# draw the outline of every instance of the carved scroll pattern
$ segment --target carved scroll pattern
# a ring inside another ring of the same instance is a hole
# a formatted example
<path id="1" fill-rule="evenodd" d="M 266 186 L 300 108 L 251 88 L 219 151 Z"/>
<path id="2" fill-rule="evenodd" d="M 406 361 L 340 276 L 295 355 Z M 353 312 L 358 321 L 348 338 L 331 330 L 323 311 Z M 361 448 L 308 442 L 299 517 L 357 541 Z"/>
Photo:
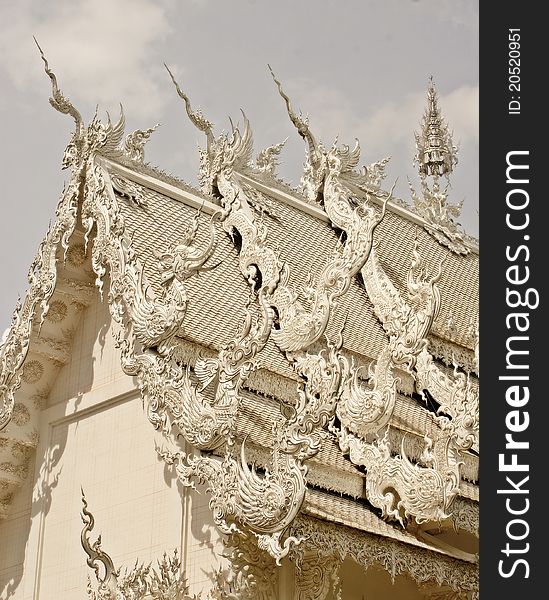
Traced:
<path id="1" fill-rule="evenodd" d="M 322 272 L 317 283 L 306 290 L 306 303 L 288 285 L 290 272 L 266 244 L 266 229 L 261 222 L 257 223 L 245 187 L 239 181 L 238 172 L 249 166 L 252 149 L 252 136 L 248 120 L 244 116 L 244 134 L 234 127 L 231 135 L 214 138 L 209 128 L 207 154 L 208 179 L 221 204 L 223 228 L 230 234 L 238 232 L 241 248 L 239 254 L 240 270 L 254 288 L 259 287 L 258 299 L 265 300 L 276 310 L 277 324 L 270 335 L 304 381 L 294 411 L 275 434 L 275 442 L 270 464 L 263 477 L 248 467 L 243 444 L 240 449 L 240 457 L 229 437 L 224 458 L 220 462 L 208 456 L 193 457 L 181 452 L 162 451 L 162 456 L 170 463 L 175 465 L 180 481 L 189 486 L 194 479 L 206 481 L 212 494 L 210 502 L 216 522 L 225 533 L 241 530 L 244 535 L 250 530 L 257 538 L 259 547 L 266 550 L 279 561 L 298 540 L 288 538 L 282 543 L 284 531 L 295 517 L 303 501 L 306 486 L 304 461 L 319 451 L 318 432 L 333 415 L 341 384 L 342 360 L 337 353 L 342 342 L 313 354 L 305 354 L 305 350 L 320 340 L 326 328 L 334 301 L 348 290 L 352 278 L 366 262 L 371 248 L 373 231 L 382 218 L 372 209 L 358 209 L 353 212 L 354 227 L 343 246 L 337 250 Z M 180 93 L 186 104 L 187 111 L 191 110 L 188 98 Z"/>
<path id="2" fill-rule="evenodd" d="M 181 565 L 176 549 L 172 557 L 164 555 L 157 568 L 136 563 L 134 567 L 121 574 L 121 569 L 116 569 L 111 558 L 101 547 L 101 535 L 93 544 L 88 537 L 93 529 L 95 523 L 93 515 L 87 508 L 87 502 L 82 493 L 82 518 L 84 525 L 81 535 L 81 544 L 88 557 L 87 562 L 88 566 L 94 570 L 97 581 L 97 587 L 95 591 L 88 577 L 88 599 L 93 600 L 198 600 L 196 596 L 190 596 L 185 573 L 181 571 Z"/>
<path id="3" fill-rule="evenodd" d="M 369 500 L 381 509 L 385 516 L 404 522 L 403 518 L 412 517 L 418 522 L 443 519 L 447 516 L 449 506 L 459 491 L 460 465 L 457 455 L 459 451 L 469 448 L 478 434 L 478 401 L 466 376 L 452 379 L 439 373 L 435 376 L 436 368 L 432 360 L 421 360 L 417 371 L 418 356 L 426 357 L 427 335 L 439 311 L 440 297 L 436 284 L 441 272 L 432 277 L 427 277 L 416 241 L 407 280 L 408 302 L 402 298 L 379 263 L 374 249 L 361 266 L 361 273 L 376 314 L 387 332 L 389 340 L 373 370 L 370 366 L 368 386 L 361 386 L 352 364 L 345 366 L 345 384 L 337 410 L 342 429 L 331 428 L 338 436 L 342 450 L 350 453 L 351 461 L 367 468 L 366 490 Z M 351 240 L 356 236 L 356 222 L 359 209 L 373 210 L 352 197 L 352 187 L 356 186 L 371 194 L 378 194 L 386 160 L 363 172 L 364 177 L 372 176 L 370 181 L 362 181 L 355 169 L 361 155 L 358 143 L 352 152 L 347 145 L 338 149 L 336 142 L 328 153 L 315 140 L 306 121 L 295 117 L 288 98 L 275 78 L 279 91 L 285 102 L 290 118 L 308 145 L 308 154 L 317 157 L 314 163 L 309 160 L 304 174 L 315 194 L 314 199 L 323 201 L 326 212 L 333 224 L 344 231 Z M 412 464 L 402 450 L 400 456 L 393 457 L 386 438 L 372 442 L 365 442 L 389 423 L 396 397 L 396 384 L 392 372 L 396 364 L 414 375 L 418 388 L 441 394 L 435 397 L 441 404 L 441 409 L 453 418 L 439 417 L 441 431 L 434 441 L 427 438 L 421 464 Z M 426 142 L 426 157 L 434 161 L 439 159 L 431 150 L 429 137 Z M 449 161 L 446 171 L 451 169 L 455 161 L 450 147 L 449 155 L 440 158 Z"/>
<path id="4" fill-rule="evenodd" d="M 122 113 L 118 123 L 103 125 L 95 117 L 86 129 L 84 126 L 80 114 L 68 99 L 60 92 L 55 74 L 50 69 L 48 63 L 40 49 L 46 72 L 52 82 L 52 95 L 50 102 L 55 109 L 64 114 L 68 114 L 75 120 L 75 131 L 65 151 L 63 159 L 63 168 L 70 167 L 71 175 L 56 211 L 56 221 L 50 228 L 40 246 L 28 273 L 29 289 L 22 305 L 18 304 L 13 317 L 10 329 L 0 351 L 0 429 L 4 428 L 9 421 L 13 410 L 14 392 L 20 385 L 20 377 L 19 370 L 27 355 L 34 315 L 39 304 L 42 310 L 40 324 L 42 324 L 48 312 L 48 303 L 55 288 L 57 273 L 56 274 L 57 252 L 60 246 L 66 254 L 69 244 L 69 240 L 76 226 L 78 203 L 82 196 L 83 186 L 92 163 L 94 154 L 98 152 L 108 153 L 113 151 L 118 144 L 123 133 L 124 118 Z"/>
<path id="5" fill-rule="evenodd" d="M 478 564 L 469 563 L 387 538 L 337 526 L 300 515 L 291 527 L 291 535 L 307 537 L 307 542 L 296 548 L 294 554 L 297 564 L 303 561 L 305 552 L 309 549 L 320 551 L 329 556 L 337 555 L 342 562 L 348 556 L 365 570 L 376 564 L 381 565 L 394 579 L 397 575 L 405 573 L 418 583 L 429 582 L 447 586 L 456 592 L 465 591 L 474 594 L 478 589 Z"/>
<path id="6" fill-rule="evenodd" d="M 474 401 L 468 379 L 437 378 L 438 387 L 434 390 L 434 373 L 425 368 L 419 371 L 424 364 L 418 357 L 429 356 L 428 368 L 438 371 L 426 349 L 428 333 L 439 311 L 440 295 L 436 284 L 441 272 L 428 278 L 415 242 L 407 283 L 409 299 L 404 301 L 382 268 L 373 249 L 361 272 L 375 312 L 389 335 L 389 341 L 378 360 L 375 370 L 370 369 L 370 388 L 359 388 L 355 372 L 350 388 L 346 387 L 336 411 L 343 427 L 338 433 L 341 450 L 349 453 L 352 462 L 367 468 L 366 493 L 371 503 L 380 508 L 384 516 L 398 520 L 403 524 L 405 518 L 412 517 L 418 523 L 434 520 L 439 521 L 449 516 L 449 507 L 459 492 L 460 470 L 459 451 L 471 447 L 474 429 L 478 430 L 478 415 L 470 414 Z M 427 439 L 420 464 L 413 464 L 406 456 L 402 447 L 400 456 L 392 456 L 386 438 L 369 443 L 363 439 L 379 431 L 388 424 L 394 406 L 396 390 L 392 370 L 394 364 L 414 374 L 419 389 L 428 389 L 442 405 L 441 410 L 452 416 L 452 420 L 440 418 L 442 430 L 435 440 Z M 343 186 L 327 185 L 328 179 L 324 186 L 324 201 L 327 213 L 333 223 L 348 232 L 350 219 L 342 218 L 348 205 L 349 191 Z M 355 165 L 359 157 L 351 154 L 345 146 L 342 153 L 344 160 L 339 165 L 335 158 L 329 161 L 335 177 L 348 165 Z M 428 375 L 433 378 L 427 386 Z"/>
<path id="7" fill-rule="evenodd" d="M 311 556 L 303 559 L 296 573 L 296 589 L 295 600 L 325 600 L 331 594 L 338 600 L 342 600 L 339 573 L 341 562 L 338 557 L 332 556 Z"/>
<path id="8" fill-rule="evenodd" d="M 145 130 L 138 129 L 127 135 L 124 144 L 124 154 L 131 160 L 140 163 L 144 163 L 144 148 L 151 135 L 159 126 L 157 123 L 156 125 Z"/>

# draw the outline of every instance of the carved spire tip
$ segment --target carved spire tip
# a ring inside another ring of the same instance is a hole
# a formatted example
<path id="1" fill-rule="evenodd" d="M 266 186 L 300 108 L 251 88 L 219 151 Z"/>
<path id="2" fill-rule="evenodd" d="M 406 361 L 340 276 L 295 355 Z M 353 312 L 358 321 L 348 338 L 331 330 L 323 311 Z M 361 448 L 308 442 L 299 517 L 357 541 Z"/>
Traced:
<path id="1" fill-rule="evenodd" d="M 172 72 L 164 61 L 164 65 L 169 74 L 179 96 L 185 103 L 186 111 L 189 118 L 195 127 L 196 127 L 201 131 L 206 134 L 208 146 L 212 144 L 214 140 L 213 135 L 213 124 L 205 118 L 199 110 L 194 111 L 191 105 L 189 97 L 182 91 Z"/>
<path id="2" fill-rule="evenodd" d="M 418 166 L 420 178 L 424 180 L 428 176 L 432 176 L 436 180 L 441 176 L 449 176 L 457 162 L 457 148 L 454 144 L 448 125 L 443 118 L 439 105 L 438 96 L 432 74 L 429 78 L 427 93 L 427 106 L 422 120 L 420 133 L 415 133 L 416 143 L 416 154 L 413 159 Z"/>
<path id="3" fill-rule="evenodd" d="M 60 91 L 55 73 L 50 69 L 49 64 L 42 49 L 34 35 L 32 35 L 44 64 L 44 70 L 50 79 L 52 87 L 52 95 L 50 99 L 50 103 L 54 109 L 63 114 L 68 114 L 74 119 L 76 127 L 76 134 L 77 138 L 82 135 L 83 123 L 82 118 L 79 112 L 65 96 Z"/>

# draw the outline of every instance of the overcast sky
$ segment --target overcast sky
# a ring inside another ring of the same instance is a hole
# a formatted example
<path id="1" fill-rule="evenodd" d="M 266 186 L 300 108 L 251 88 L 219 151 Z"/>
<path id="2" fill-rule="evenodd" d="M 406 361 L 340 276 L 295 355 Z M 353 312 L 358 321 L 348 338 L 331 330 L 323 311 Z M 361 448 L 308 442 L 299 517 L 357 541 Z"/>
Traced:
<path id="1" fill-rule="evenodd" d="M 0 102 L 3 141 L 1 145 L 0 296 L 0 334 L 9 324 L 18 295 L 26 293 L 26 273 L 56 207 L 67 173 L 61 170 L 61 158 L 73 128 L 73 120 L 52 110 L 48 102 L 51 88 L 31 35 L 37 36 L 62 89 L 88 121 L 97 106 L 117 116 L 120 101 L 124 106 L 128 131 L 161 123 L 146 148 L 146 160 L 196 185 L 198 161 L 197 144 L 205 141 L 190 123 L 162 64 L 167 61 L 193 102 L 215 125 L 216 134 L 230 129 L 229 116 L 237 121 L 243 108 L 252 124 L 256 151 L 289 137 L 279 171 L 286 180 L 298 184 L 304 158 L 304 144 L 289 120 L 266 66 L 269 62 L 292 99 L 294 108 L 309 114 L 311 130 L 327 145 L 338 135 L 341 143 L 361 142 L 363 165 L 389 155 L 388 182 L 399 177 L 396 194 L 409 200 L 407 177 L 417 184 L 417 175 L 412 163 L 414 139 L 425 105 L 425 93 L 429 75 L 435 78 L 443 114 L 454 130 L 454 140 L 460 144 L 459 163 L 452 178 L 451 201 L 465 200 L 460 221 L 468 233 L 478 236 L 478 0 L 229 0 L 57 0 L 53 2 L 0 0 L 0 75 L 3 87 Z"/>

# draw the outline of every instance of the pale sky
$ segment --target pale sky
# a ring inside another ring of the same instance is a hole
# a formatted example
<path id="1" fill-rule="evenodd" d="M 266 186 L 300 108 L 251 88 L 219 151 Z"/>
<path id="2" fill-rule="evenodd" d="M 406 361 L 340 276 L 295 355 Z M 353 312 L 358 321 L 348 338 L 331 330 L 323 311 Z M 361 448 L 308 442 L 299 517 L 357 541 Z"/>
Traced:
<path id="1" fill-rule="evenodd" d="M 298 184 L 305 155 L 304 143 L 291 124 L 266 66 L 270 63 L 296 108 L 309 114 L 311 131 L 329 146 L 338 134 L 340 143 L 352 144 L 358 136 L 362 150 L 361 165 L 391 155 L 386 188 L 398 177 L 395 194 L 409 201 L 408 178 L 417 185 L 417 173 L 413 166 L 414 130 L 419 130 L 429 75 L 434 76 L 442 110 L 460 147 L 459 162 L 452 177 L 450 202 L 465 200 L 460 221 L 469 234 L 478 236 L 478 36 L 478 0 L 229 0 L 57 0 L 53 2 L 0 0 L 0 77 L 3 85 L 0 107 L 3 138 L 1 146 L 0 293 L 0 333 L 8 326 L 18 295 L 25 296 L 27 270 L 48 227 L 68 173 L 61 170 L 61 158 L 73 128 L 73 120 L 54 111 L 48 103 L 51 87 L 32 37 L 37 36 L 62 89 L 88 121 L 97 107 L 117 117 L 119 102 L 124 105 L 128 131 L 161 123 L 146 147 L 146 160 L 196 185 L 198 162 L 197 144 L 205 141 L 191 124 L 162 64 L 166 61 L 193 102 L 215 126 L 215 133 L 230 130 L 229 116 L 237 121 L 243 108 L 253 128 L 256 152 L 288 137 L 278 172 L 289 182 Z"/>

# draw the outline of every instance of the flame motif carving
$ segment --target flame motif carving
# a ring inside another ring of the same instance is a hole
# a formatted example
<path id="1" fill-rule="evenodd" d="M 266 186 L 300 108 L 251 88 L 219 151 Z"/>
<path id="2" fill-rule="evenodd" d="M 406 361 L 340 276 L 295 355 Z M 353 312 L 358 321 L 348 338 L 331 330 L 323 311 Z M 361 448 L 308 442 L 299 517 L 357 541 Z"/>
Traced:
<path id="1" fill-rule="evenodd" d="M 466 255 L 471 251 L 464 242 L 465 235 L 460 226 L 454 220 L 460 217 L 463 201 L 457 204 L 448 203 L 448 193 L 449 185 L 446 185 L 442 191 L 437 181 L 430 189 L 426 181 L 421 180 L 421 195 L 417 193 L 410 184 L 410 190 L 415 210 L 426 222 L 424 227 L 437 241 L 457 254 Z"/>
<path id="2" fill-rule="evenodd" d="M 101 292 L 109 270 L 109 301 L 124 371 L 137 377 L 150 421 L 165 434 L 167 448 L 158 451 L 185 486 L 207 483 L 214 520 L 223 533 L 259 550 L 264 565 L 279 561 L 305 540 L 290 529 L 303 505 L 307 488 L 307 461 L 319 452 L 328 423 L 353 463 L 366 469 L 366 497 L 389 518 L 420 523 L 446 519 L 460 486 L 460 453 L 478 444 L 478 391 L 472 378 L 455 368 L 452 376 L 440 370 L 428 350 L 427 336 L 440 308 L 439 274 L 427 274 L 416 241 L 407 280 L 408 298 L 402 298 L 380 263 L 372 242 L 392 194 L 380 190 L 387 158 L 357 171 L 361 148 L 334 144 L 328 151 L 312 134 L 306 117 L 296 115 L 279 81 L 272 75 L 292 121 L 307 144 L 308 157 L 301 185 L 306 197 L 322 206 L 333 226 L 346 234 L 306 287 L 293 285 L 290 269 L 270 246 L 264 214 L 276 219 L 243 176 L 246 172 L 273 174 L 282 143 L 263 150 L 252 167 L 253 137 L 248 119 L 243 114 L 243 128 L 233 127 L 229 135 L 214 136 L 212 123 L 192 106 L 168 69 L 191 122 L 206 135 L 206 147 L 201 153 L 200 179 L 204 189 L 219 208 L 210 221 L 209 241 L 203 249 L 196 244 L 200 212 L 180 242 L 155 253 L 160 286 L 151 285 L 127 235 L 104 157 L 144 162 L 143 147 L 154 128 L 130 133 L 122 150 L 124 115 L 114 124 L 103 124 L 96 116 L 86 128 L 79 113 L 61 93 L 44 57 L 45 69 L 52 83 L 52 106 L 75 120 L 76 129 L 63 158 L 72 178 L 58 210 L 58 221 L 50 231 L 29 274 L 31 293 L 13 318 L 12 330 L 2 348 L 0 379 L 0 428 L 13 412 L 13 392 L 19 384 L 18 371 L 26 355 L 34 310 L 41 303 L 44 318 L 55 283 L 56 252 L 60 244 L 66 251 L 76 221 L 79 202 L 97 285 Z M 213 261 L 219 228 L 232 235 L 238 250 L 239 271 L 251 287 L 251 300 L 239 335 L 212 358 L 201 358 L 184 367 L 175 351 L 189 301 L 185 284 L 187 279 L 217 266 Z M 285 408 L 274 432 L 272 450 L 267 466 L 251 464 L 245 453 L 254 440 L 244 439 L 237 426 L 243 386 L 260 365 L 261 353 L 271 338 L 300 378 L 294 404 Z M 334 344 L 328 341 L 325 333 L 335 306 L 359 273 L 387 335 L 387 344 L 368 370 L 368 382 L 361 382 L 360 371 L 342 352 L 342 333 Z M 179 566 L 176 558 L 163 561 L 158 572 L 138 567 L 123 579 L 97 541 L 92 545 L 87 537 L 94 524 L 84 498 L 82 543 L 92 569 L 104 568 L 96 598 L 186 597 L 185 583 L 175 577 Z M 396 367 L 413 374 L 418 392 L 428 391 L 439 402 L 438 431 L 429 439 L 417 464 L 407 458 L 403 444 L 397 456 L 381 432 L 390 425 L 397 396 Z M 424 175 L 438 177 L 451 171 L 455 156 L 436 156 L 436 146 L 445 139 L 441 124 L 434 124 L 429 138 L 421 148 Z M 180 433 L 200 454 L 182 450 L 177 440 Z M 270 582 L 262 592 L 265 599 L 271 596 Z M 341 427 L 334 427 L 336 415 Z"/>
<path id="3" fill-rule="evenodd" d="M 88 566 L 93 569 L 98 583 L 96 592 L 93 590 L 90 579 L 88 579 L 88 599 L 93 600 L 198 600 L 196 596 L 189 596 L 188 591 L 188 586 L 184 572 L 181 572 L 181 564 L 176 550 L 171 558 L 165 554 L 162 560 L 158 562 L 158 569 L 136 563 L 132 569 L 121 575 L 121 569 L 116 570 L 111 558 L 101 547 L 101 536 L 92 544 L 89 539 L 89 534 L 93 530 L 95 522 L 93 515 L 88 509 L 87 501 L 82 490 L 82 518 L 84 525 L 81 535 L 81 544 L 88 557 L 87 562 Z M 102 565 L 103 575 L 99 574 Z"/>
<path id="4" fill-rule="evenodd" d="M 127 135 L 124 144 L 124 153 L 130 160 L 142 163 L 144 162 L 144 148 L 151 135 L 160 125 L 158 122 L 157 124 L 150 128 L 143 130 L 138 129 Z"/>
<path id="5" fill-rule="evenodd" d="M 371 244 L 370 231 L 370 249 L 364 256 L 364 261 L 357 261 L 369 296 L 389 339 L 374 368 L 370 366 L 368 387 L 361 386 L 354 365 L 345 360 L 342 394 L 336 410 L 342 428 L 331 428 L 338 438 L 342 450 L 349 453 L 352 462 L 367 469 L 366 494 L 373 505 L 381 508 L 384 516 L 404 522 L 409 517 L 420 523 L 431 520 L 440 521 L 448 516 L 448 508 L 459 491 L 460 465 L 457 454 L 474 443 L 478 422 L 478 401 L 467 378 L 461 373 L 452 379 L 442 374 L 427 351 L 427 335 L 440 309 L 440 294 L 436 283 L 440 277 L 442 265 L 436 275 L 430 277 L 426 274 L 416 238 L 407 279 L 408 301 L 403 299 L 383 269 Z M 291 120 L 307 143 L 308 157 L 304 175 L 307 197 L 312 200 L 322 199 L 327 214 L 333 224 L 347 233 L 347 249 L 351 251 L 360 231 L 359 210 L 374 210 L 353 198 L 352 187 L 359 187 L 369 195 L 379 195 L 379 188 L 386 160 L 376 163 L 359 174 L 354 171 L 361 155 L 358 141 L 352 152 L 347 145 L 339 149 L 336 142 L 328 153 L 316 141 L 306 120 L 295 115 L 279 81 L 273 75 Z M 392 456 L 387 438 L 365 441 L 389 424 L 396 399 L 396 381 L 392 373 L 395 365 L 413 374 L 420 392 L 427 388 L 443 405 L 440 410 L 453 418 L 440 417 L 441 434 L 434 442 L 427 440 L 422 464 L 412 464 L 402 449 L 401 456 Z M 424 144 L 418 147 L 418 157 L 421 150 L 424 175 L 431 174 L 438 182 L 438 176 L 449 173 L 455 163 L 455 148 L 447 143 L 450 137 L 437 112 L 436 95 L 431 95 L 430 113 L 425 118 Z"/>
<path id="6" fill-rule="evenodd" d="M 449 517 L 449 507 L 459 492 L 460 481 L 458 451 L 452 446 L 448 437 L 444 437 L 434 442 L 425 436 L 426 445 L 421 460 L 422 464 L 414 464 L 407 457 L 402 443 L 400 456 L 392 456 L 390 446 L 385 438 L 369 443 L 342 429 L 338 433 L 340 448 L 349 455 L 354 464 L 365 467 L 367 471 L 366 486 L 366 493 L 369 500 L 373 505 L 381 509 L 383 516 L 399 521 L 404 527 L 405 519 L 411 517 L 419 524 L 426 522 L 439 522 Z"/>
<path id="7" fill-rule="evenodd" d="M 286 138 L 284 141 L 270 146 L 260 152 L 256 159 L 256 167 L 261 172 L 266 173 L 274 177 L 280 153 L 287 140 Z"/>

